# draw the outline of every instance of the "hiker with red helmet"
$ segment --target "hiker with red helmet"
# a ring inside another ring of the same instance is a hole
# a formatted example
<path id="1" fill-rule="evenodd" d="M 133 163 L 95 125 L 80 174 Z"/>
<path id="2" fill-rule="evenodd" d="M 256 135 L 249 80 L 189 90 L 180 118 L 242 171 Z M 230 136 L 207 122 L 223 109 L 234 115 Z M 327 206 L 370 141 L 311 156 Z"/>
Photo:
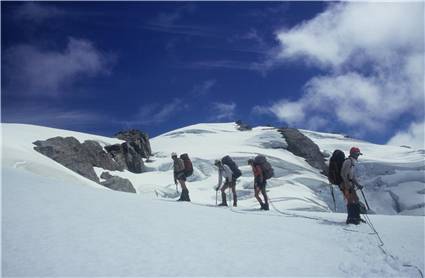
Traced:
<path id="1" fill-rule="evenodd" d="M 356 189 L 362 189 L 362 186 L 358 182 L 355 175 L 355 166 L 357 162 L 359 156 L 362 155 L 359 148 L 353 146 L 350 150 L 350 154 L 348 158 L 343 162 L 341 170 L 342 186 L 341 188 L 347 203 L 347 212 L 348 214 L 346 222 L 348 224 L 354 224 L 358 225 L 362 220 L 360 217 L 360 204 L 359 199 L 356 192 Z"/>

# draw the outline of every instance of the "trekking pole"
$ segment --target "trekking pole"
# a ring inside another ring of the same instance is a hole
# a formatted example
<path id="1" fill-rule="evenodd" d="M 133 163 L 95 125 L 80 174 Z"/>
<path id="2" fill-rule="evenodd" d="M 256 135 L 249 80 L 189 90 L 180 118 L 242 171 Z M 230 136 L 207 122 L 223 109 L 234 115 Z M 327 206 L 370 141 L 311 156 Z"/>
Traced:
<path id="1" fill-rule="evenodd" d="M 218 190 L 216 190 L 216 205 L 217 207 L 218 197 Z"/>
<path id="2" fill-rule="evenodd" d="M 334 206 L 334 212 L 336 212 L 336 204 L 335 199 L 334 192 L 332 184 L 330 184 L 330 188 L 331 194 L 333 200 Z"/>
<path id="3" fill-rule="evenodd" d="M 365 203 L 367 207 L 368 210 L 370 210 L 370 208 L 367 201 L 364 193 L 362 189 L 360 189 L 360 190 L 365 201 Z"/>

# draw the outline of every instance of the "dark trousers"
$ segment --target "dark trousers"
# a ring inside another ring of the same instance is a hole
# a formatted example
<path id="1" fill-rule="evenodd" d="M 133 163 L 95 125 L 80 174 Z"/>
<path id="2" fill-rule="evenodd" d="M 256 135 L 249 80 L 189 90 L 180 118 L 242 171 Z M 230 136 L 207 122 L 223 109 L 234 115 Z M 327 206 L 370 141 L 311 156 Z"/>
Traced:
<path id="1" fill-rule="evenodd" d="M 266 191 L 266 181 L 262 181 L 264 182 L 256 182 L 255 187 L 254 185 L 255 193 L 255 197 L 260 204 L 262 208 L 268 210 L 269 207 L 268 202 L 268 197 Z M 259 195 L 260 191 L 263 196 L 264 200 L 264 204 L 260 197 Z"/>
<path id="2" fill-rule="evenodd" d="M 354 204 L 347 204 L 347 214 L 348 212 L 346 223 L 349 224 L 359 224 L 360 222 L 360 204 L 358 203 Z"/>
<path id="3" fill-rule="evenodd" d="M 236 206 L 237 202 L 236 186 L 235 182 L 232 182 L 226 181 L 222 188 L 221 187 L 222 200 L 222 204 L 227 204 L 225 191 L 227 188 L 231 188 L 233 196 L 233 205 Z"/>

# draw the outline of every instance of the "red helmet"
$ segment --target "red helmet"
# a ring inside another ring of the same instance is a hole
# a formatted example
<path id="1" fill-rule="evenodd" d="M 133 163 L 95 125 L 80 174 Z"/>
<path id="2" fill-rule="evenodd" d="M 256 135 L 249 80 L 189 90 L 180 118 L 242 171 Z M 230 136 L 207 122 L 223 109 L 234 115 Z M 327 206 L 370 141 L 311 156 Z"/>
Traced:
<path id="1" fill-rule="evenodd" d="M 363 155 L 362 154 L 359 148 L 357 147 L 352 147 L 350 150 L 350 155 L 357 155 L 355 154 L 359 155 Z"/>

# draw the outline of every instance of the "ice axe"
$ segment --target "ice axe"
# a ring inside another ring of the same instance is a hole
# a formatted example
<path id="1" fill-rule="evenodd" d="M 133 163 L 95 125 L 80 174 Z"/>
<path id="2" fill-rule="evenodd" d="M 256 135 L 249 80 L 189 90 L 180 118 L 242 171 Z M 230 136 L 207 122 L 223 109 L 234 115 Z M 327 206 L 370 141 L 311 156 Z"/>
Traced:
<path id="1" fill-rule="evenodd" d="M 333 186 L 334 185 L 330 184 L 330 188 L 331 194 L 333 200 L 334 206 L 334 210 L 336 213 L 336 205 L 334 193 Z"/>
<path id="2" fill-rule="evenodd" d="M 361 187 L 360 190 L 362 194 L 363 198 L 365 201 L 366 206 L 368 211 L 370 210 L 370 208 L 368 204 L 367 200 L 363 191 Z"/>

